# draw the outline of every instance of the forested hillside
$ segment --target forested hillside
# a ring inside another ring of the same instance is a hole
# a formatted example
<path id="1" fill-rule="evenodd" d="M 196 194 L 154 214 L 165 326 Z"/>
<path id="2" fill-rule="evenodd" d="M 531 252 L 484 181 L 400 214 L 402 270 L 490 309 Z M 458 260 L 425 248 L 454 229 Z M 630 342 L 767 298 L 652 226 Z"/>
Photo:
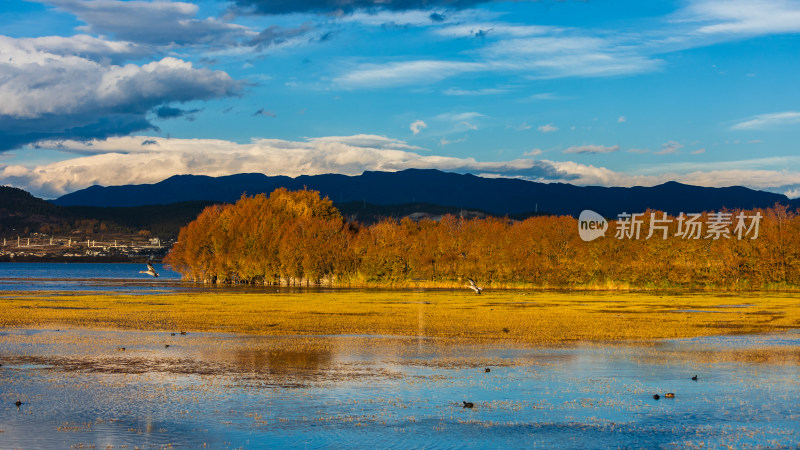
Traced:
<path id="1" fill-rule="evenodd" d="M 5 186 L 0 186 L 0 233 L 6 233 L 15 232 L 27 234 L 28 232 L 35 231 L 65 228 L 72 225 L 74 218 L 61 207 L 36 197 L 23 190 Z"/>

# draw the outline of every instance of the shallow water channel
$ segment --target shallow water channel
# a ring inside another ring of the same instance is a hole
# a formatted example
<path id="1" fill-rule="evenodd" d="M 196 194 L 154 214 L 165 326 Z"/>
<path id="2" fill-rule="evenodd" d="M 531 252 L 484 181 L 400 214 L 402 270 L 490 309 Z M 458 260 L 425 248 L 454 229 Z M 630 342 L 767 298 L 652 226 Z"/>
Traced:
<path id="1" fill-rule="evenodd" d="M 800 333 L 791 333 L 606 345 L 596 344 L 550 348 L 495 344 L 468 344 L 438 339 L 401 338 L 386 336 L 274 337 L 203 333 L 181 333 L 18 329 L 0 329 L 0 448 L 66 448 L 73 446 L 157 448 L 167 446 L 197 448 L 329 447 L 384 448 L 518 447 L 575 448 L 628 447 L 796 447 L 800 442 Z"/>

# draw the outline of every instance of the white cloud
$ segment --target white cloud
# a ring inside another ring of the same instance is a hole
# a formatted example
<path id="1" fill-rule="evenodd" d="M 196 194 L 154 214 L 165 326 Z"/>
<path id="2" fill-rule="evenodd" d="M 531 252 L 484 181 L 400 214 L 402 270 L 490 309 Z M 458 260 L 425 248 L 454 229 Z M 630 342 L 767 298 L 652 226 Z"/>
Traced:
<path id="1" fill-rule="evenodd" d="M 562 153 L 569 154 L 595 154 L 616 152 L 620 149 L 619 145 L 610 146 L 596 145 L 585 145 L 581 146 L 576 146 L 570 147 Z"/>
<path id="2" fill-rule="evenodd" d="M 653 174 L 665 172 L 676 173 L 686 173 L 698 171 L 703 172 L 709 172 L 717 170 L 726 172 L 735 171 L 747 171 L 751 170 L 764 171 L 778 170 L 787 167 L 796 167 L 800 166 L 800 156 L 783 156 L 779 157 L 772 157 L 756 158 L 741 160 L 696 162 L 698 161 L 686 162 L 677 162 L 643 166 L 637 168 L 637 171 L 647 174 Z"/>
<path id="3" fill-rule="evenodd" d="M 781 126 L 797 124 L 800 123 L 800 112 L 794 111 L 788 111 L 784 112 L 765 114 L 754 116 L 747 120 L 742 121 L 732 126 L 731 129 L 736 130 L 755 130 Z"/>
<path id="4" fill-rule="evenodd" d="M 518 25 L 499 22 L 483 22 L 481 23 L 470 23 L 447 26 L 439 28 L 435 31 L 438 35 L 450 37 L 485 37 L 489 36 L 493 37 L 497 36 L 504 37 L 519 37 L 539 35 L 559 31 L 557 27 L 529 25 Z"/>
<path id="5" fill-rule="evenodd" d="M 790 184 L 796 184 L 800 183 L 800 172 L 796 171 L 770 170 L 714 170 L 705 172 L 698 171 L 674 176 L 678 181 L 689 184 L 714 187 L 733 186 L 744 186 L 756 189 L 763 189 L 776 186 Z"/>
<path id="6" fill-rule="evenodd" d="M 48 36 L 33 38 L 18 38 L 13 45 L 28 52 L 41 52 L 49 54 L 64 56 L 75 56 L 98 62 L 107 60 L 116 63 L 149 55 L 152 51 L 148 48 L 134 43 L 123 41 L 111 41 L 83 34 L 79 34 L 70 37 L 54 36 Z M 7 45 L 9 41 L 3 41 L 2 45 Z"/>
<path id="7" fill-rule="evenodd" d="M 169 57 L 140 66 L 131 64 L 123 66 L 105 65 L 75 56 L 64 56 L 24 48 L 16 47 L 13 39 L 0 37 L 0 58 L 6 57 L 9 62 L 0 64 L 6 76 L 0 79 L 0 116 L 8 116 L 16 118 L 37 118 L 47 114 L 71 114 L 98 110 L 107 111 L 144 104 L 151 106 L 167 101 L 184 101 L 228 95 L 234 91 L 237 85 L 225 72 L 193 68 L 192 63 Z"/>
<path id="8" fill-rule="evenodd" d="M 800 32 L 800 5 L 796 1 L 782 0 L 695 0 L 688 5 L 679 15 L 683 20 L 702 23 L 697 32 L 704 34 L 737 34 L 756 35 Z"/>
<path id="9" fill-rule="evenodd" d="M 690 153 L 695 155 L 700 154 L 706 153 L 704 152 L 707 151 L 703 148 L 701 149 L 695 150 Z"/>
<path id="10" fill-rule="evenodd" d="M 159 46 L 205 44 L 217 45 L 226 41 L 230 43 L 256 34 L 244 26 L 224 22 L 214 18 L 196 19 L 199 7 L 191 3 L 159 1 L 152 2 L 148 1 L 94 0 L 92 1 L 72 0 L 44 0 L 42 1 L 75 15 L 88 25 L 79 28 L 80 30 L 99 35 L 113 35 L 122 40 Z"/>
<path id="11" fill-rule="evenodd" d="M 783 194 L 792 199 L 799 198 L 800 196 L 800 188 L 796 188 L 794 189 L 788 190 L 784 192 L 785 193 Z"/>
<path id="12" fill-rule="evenodd" d="M 423 121 L 421 120 L 417 120 L 410 125 L 410 129 L 414 135 L 417 135 L 422 129 L 427 128 L 427 124 Z"/>
<path id="13" fill-rule="evenodd" d="M 721 170 L 697 171 L 686 173 L 678 173 L 665 171 L 651 175 L 616 172 L 606 168 L 579 164 L 571 161 L 557 162 L 546 161 L 552 164 L 553 168 L 571 184 L 630 187 L 631 186 L 654 186 L 670 181 L 676 181 L 687 184 L 710 187 L 744 186 L 754 189 L 767 189 L 773 187 L 800 184 L 800 171 L 764 170 Z"/>
<path id="14" fill-rule="evenodd" d="M 558 100 L 564 98 L 554 93 L 537 93 L 539 94 L 534 94 L 529 97 L 529 99 L 535 101 L 554 100 Z"/>
<path id="15" fill-rule="evenodd" d="M 527 55 L 550 55 L 581 54 L 601 52 L 609 48 L 609 43 L 604 39 L 598 37 L 584 36 L 573 36 L 554 35 L 538 37 L 509 39 L 494 43 L 486 48 L 486 53 L 497 55 L 510 55 L 514 56 Z"/>
<path id="16" fill-rule="evenodd" d="M 541 149 L 537 148 L 536 148 L 529 151 L 523 153 L 523 156 L 531 157 L 540 155 L 544 152 Z"/>
<path id="17" fill-rule="evenodd" d="M 518 131 L 528 130 L 532 128 L 532 126 L 526 122 L 522 122 L 521 124 L 514 126 L 509 125 L 505 128 L 511 128 Z"/>
<path id="18" fill-rule="evenodd" d="M 450 88 L 441 92 L 445 95 L 456 96 L 472 96 L 493 95 L 507 92 L 509 91 L 505 89 L 491 88 L 487 88 L 471 90 L 458 89 L 454 88 Z"/>
<path id="19" fill-rule="evenodd" d="M 452 9 L 443 14 L 430 12 L 434 5 L 427 2 L 424 9 L 392 10 L 374 10 L 367 11 L 361 10 L 340 16 L 335 19 L 341 23 L 355 22 L 363 25 L 379 27 L 426 27 L 435 26 L 440 27 L 444 24 L 471 22 L 493 19 L 498 14 L 480 9 L 468 9 L 458 10 Z"/>
<path id="20" fill-rule="evenodd" d="M 625 123 L 627 121 L 625 117 L 626 116 L 620 116 L 617 121 L 619 123 Z"/>
<path id="21" fill-rule="evenodd" d="M 344 23 L 349 22 L 355 22 L 371 26 L 390 26 L 392 25 L 400 27 L 409 26 L 429 26 L 435 23 L 431 17 L 431 12 L 420 10 L 408 10 L 406 11 L 381 11 L 372 13 L 361 11 L 356 11 L 351 14 L 344 15 L 337 20 Z"/>
<path id="22" fill-rule="evenodd" d="M 649 72 L 657 69 L 661 65 L 661 60 L 653 59 L 633 42 L 627 42 L 621 38 L 611 39 L 603 37 L 575 34 L 564 34 L 560 33 L 548 36 L 510 39 L 501 40 L 483 48 L 480 54 L 493 63 L 492 68 L 499 70 L 526 70 L 532 78 L 601 77 Z"/>
<path id="23" fill-rule="evenodd" d="M 485 115 L 477 112 L 473 112 L 453 113 L 445 113 L 437 115 L 435 119 L 439 120 L 457 122 L 472 120 L 480 118 L 487 117 Z"/>
<path id="24" fill-rule="evenodd" d="M 440 140 L 440 146 L 445 146 L 453 144 L 465 142 L 468 138 L 465 136 L 460 138 L 452 140 L 446 139 L 448 138 L 442 137 Z"/>
<path id="25" fill-rule="evenodd" d="M 413 61 L 396 62 L 385 64 L 362 64 L 349 72 L 334 79 L 334 83 L 346 88 L 364 88 L 385 87 L 414 84 L 430 84 L 458 74 L 486 70 L 485 63 L 436 60 L 415 60 Z"/>
<path id="26" fill-rule="evenodd" d="M 539 132 L 546 133 L 554 132 L 558 130 L 558 127 L 554 126 L 551 122 L 550 124 L 542 125 L 537 128 Z"/>
<path id="27" fill-rule="evenodd" d="M 680 149 L 684 147 L 684 145 L 679 143 L 675 141 L 669 141 L 661 145 L 661 150 L 655 152 L 653 153 L 657 155 L 676 154 L 678 153 Z"/>
<path id="28" fill-rule="evenodd" d="M 208 99 L 236 94 L 242 86 L 225 72 L 194 68 L 190 62 L 168 57 L 139 66 L 134 64 L 115 65 L 107 61 L 96 61 L 64 51 L 70 44 L 57 40 L 21 40 L 0 36 L 0 151 L 49 138 L 89 138 L 123 134 L 152 127 L 145 118 L 147 110 L 166 103 Z M 103 44 L 99 40 L 87 39 L 75 41 L 94 48 Z M 49 52 L 57 46 L 59 53 Z M 125 51 L 124 45 L 115 50 Z"/>
<path id="29" fill-rule="evenodd" d="M 686 0 L 682 8 L 658 22 L 636 23 L 617 29 L 566 28 L 525 23 L 513 23 L 469 17 L 458 20 L 448 17 L 446 25 L 432 26 L 431 17 L 421 12 L 382 12 L 378 14 L 414 14 L 416 19 L 395 22 L 429 27 L 438 39 L 462 39 L 472 37 L 468 43 L 472 48 L 457 54 L 459 60 L 431 57 L 401 61 L 386 60 L 343 69 L 344 73 L 335 79 L 336 84 L 347 88 L 430 84 L 448 78 L 471 74 L 508 74 L 529 79 L 547 79 L 571 77 L 606 77 L 646 73 L 659 70 L 665 62 L 656 55 L 691 49 L 758 35 L 800 32 L 800 4 L 794 0 Z M 381 18 L 372 25 L 394 23 Z M 424 54 L 423 49 L 409 53 Z M 373 17 L 370 13 L 362 16 Z"/>
<path id="30" fill-rule="evenodd" d="M 551 34 L 542 36 L 513 37 L 490 41 L 475 51 L 460 57 L 460 61 L 437 59 L 422 59 L 366 64 L 362 64 L 348 70 L 334 80 L 335 84 L 348 88 L 365 87 L 369 88 L 427 84 L 470 73 L 482 74 L 508 72 L 531 78 L 596 77 L 603 77 L 648 72 L 658 69 L 662 62 L 652 58 L 633 37 L 622 37 L 614 40 L 603 37 L 582 35 L 573 30 L 569 33 L 550 27 L 537 27 L 538 32 Z M 474 24 L 459 26 L 456 30 L 467 30 Z M 505 33 L 506 37 L 525 35 Z M 516 29 L 515 26 L 508 25 L 508 29 Z"/>

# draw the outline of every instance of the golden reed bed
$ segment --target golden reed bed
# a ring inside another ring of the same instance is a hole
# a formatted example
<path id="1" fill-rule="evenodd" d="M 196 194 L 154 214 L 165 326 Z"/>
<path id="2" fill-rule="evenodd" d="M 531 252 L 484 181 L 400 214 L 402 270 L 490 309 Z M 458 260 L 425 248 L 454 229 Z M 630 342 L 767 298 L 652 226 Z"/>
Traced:
<path id="1" fill-rule="evenodd" d="M 800 328 L 800 293 L 717 294 L 709 293 L 531 292 L 507 291 L 490 291 L 479 296 L 467 291 L 414 292 L 410 291 L 341 291 L 318 293 L 197 293 L 137 295 L 50 293 L 14 293 L 0 297 L 0 326 L 116 328 L 121 329 L 177 331 L 209 331 L 272 335 L 387 335 L 445 337 L 480 341 L 507 340 L 524 343 L 558 343 L 580 341 L 646 340 L 737 333 L 751 333 Z"/>

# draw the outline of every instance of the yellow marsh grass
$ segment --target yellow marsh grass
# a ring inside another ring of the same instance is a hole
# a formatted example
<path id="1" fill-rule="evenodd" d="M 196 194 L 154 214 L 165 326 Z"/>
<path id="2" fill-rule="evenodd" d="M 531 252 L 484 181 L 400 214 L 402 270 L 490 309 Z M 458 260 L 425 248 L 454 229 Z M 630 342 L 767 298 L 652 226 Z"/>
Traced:
<path id="1" fill-rule="evenodd" d="M 476 340 L 504 339 L 526 343 L 551 343 L 581 341 L 645 340 L 723 334 L 766 332 L 800 327 L 800 295 L 779 293 L 735 295 L 706 293 L 678 294 L 595 292 L 552 293 L 548 292 L 490 291 L 478 297 L 469 291 L 411 292 L 387 291 L 266 294 L 254 293 L 197 293 L 142 295 L 47 293 L 22 294 L 0 298 L 0 326 L 77 327 L 177 331 L 216 331 L 271 335 L 322 335 L 361 334 L 442 337 Z"/>

